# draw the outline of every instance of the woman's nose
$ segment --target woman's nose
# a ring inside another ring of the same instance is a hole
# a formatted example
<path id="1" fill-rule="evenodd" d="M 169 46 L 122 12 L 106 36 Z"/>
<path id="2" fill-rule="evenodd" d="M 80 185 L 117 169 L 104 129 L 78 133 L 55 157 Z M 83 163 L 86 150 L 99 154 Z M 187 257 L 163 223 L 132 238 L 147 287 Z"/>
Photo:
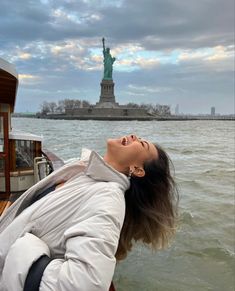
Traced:
<path id="1" fill-rule="evenodd" d="M 131 137 L 132 140 L 134 141 L 138 139 L 136 135 L 132 134 Z"/>

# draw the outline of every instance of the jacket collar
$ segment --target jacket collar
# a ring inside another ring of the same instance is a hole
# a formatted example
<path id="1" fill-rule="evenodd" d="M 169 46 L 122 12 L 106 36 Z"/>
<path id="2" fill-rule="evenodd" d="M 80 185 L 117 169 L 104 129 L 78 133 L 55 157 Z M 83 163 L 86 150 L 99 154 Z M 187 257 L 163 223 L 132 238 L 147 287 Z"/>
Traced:
<path id="1" fill-rule="evenodd" d="M 84 172 L 88 176 L 95 180 L 100 181 L 111 182 L 115 182 L 121 185 L 123 191 L 126 191 L 130 186 L 130 182 L 127 176 L 119 172 L 106 163 L 100 155 L 94 151 L 90 151 L 86 149 L 85 150 L 83 149 L 82 151 L 81 160 L 85 162 L 89 156 L 88 164 L 87 165 Z"/>

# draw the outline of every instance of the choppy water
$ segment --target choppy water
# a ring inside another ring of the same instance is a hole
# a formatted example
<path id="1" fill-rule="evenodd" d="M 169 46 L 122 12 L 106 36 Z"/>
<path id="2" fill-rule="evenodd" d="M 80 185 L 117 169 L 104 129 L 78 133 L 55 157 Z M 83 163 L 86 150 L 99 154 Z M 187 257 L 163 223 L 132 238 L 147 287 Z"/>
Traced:
<path id="1" fill-rule="evenodd" d="M 44 146 L 54 152 L 66 161 L 80 155 L 81 147 L 87 147 L 93 149 L 103 155 L 106 138 L 133 133 L 152 141 L 161 144 L 167 151 L 172 159 L 175 166 L 175 174 L 180 190 L 180 205 L 181 223 L 175 239 L 171 247 L 167 250 L 154 253 L 141 245 L 136 246 L 126 260 L 117 266 L 114 281 L 118 291 L 203 291 L 207 290 L 220 291 L 233 291 L 235 287 L 234 276 L 235 270 L 234 255 L 235 237 L 234 202 L 235 196 L 234 149 L 235 125 L 233 121 L 178 121 L 154 122 L 122 121 L 118 122 L 112 121 L 77 121 L 49 120 L 14 118 L 12 123 L 15 128 L 44 136 Z"/>

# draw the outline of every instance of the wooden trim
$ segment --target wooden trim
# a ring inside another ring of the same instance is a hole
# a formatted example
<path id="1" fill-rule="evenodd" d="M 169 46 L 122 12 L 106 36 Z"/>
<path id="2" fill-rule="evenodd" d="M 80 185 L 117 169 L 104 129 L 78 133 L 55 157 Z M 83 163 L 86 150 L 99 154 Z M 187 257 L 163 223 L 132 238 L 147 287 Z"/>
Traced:
<path id="1" fill-rule="evenodd" d="M 1 152 L 0 154 L 0 158 L 4 158 L 3 159 L 5 163 L 5 191 L 0 193 L 0 199 L 9 199 L 10 195 L 10 176 L 9 157 L 9 140 L 8 121 L 8 113 L 6 112 L 0 112 L 0 117 L 3 117 L 3 122 L 4 140 L 4 152 Z"/>
<path id="2" fill-rule="evenodd" d="M 9 140 L 9 151 L 10 155 L 9 153 L 10 163 L 10 171 L 15 171 L 16 169 L 16 157 L 15 144 L 15 140 Z"/>
<path id="3" fill-rule="evenodd" d="M 35 143 L 35 157 L 41 157 L 42 156 L 41 141 L 37 141 L 33 142 Z"/>
<path id="4" fill-rule="evenodd" d="M 19 176 L 32 175 L 34 174 L 34 170 L 32 168 L 31 170 L 29 169 L 25 170 L 22 170 L 18 171 L 10 172 L 10 176 L 13 177 Z"/>
<path id="5" fill-rule="evenodd" d="M 19 167 L 14 169 L 16 170 L 14 171 L 21 172 L 22 171 L 33 170 L 33 167 Z"/>
<path id="6" fill-rule="evenodd" d="M 11 202 L 7 200 L 0 200 L 0 217 L 2 215 L 11 204 Z"/>
<path id="7" fill-rule="evenodd" d="M 10 172 L 10 177 L 16 177 L 25 176 L 34 175 L 34 170 L 27 170 L 23 171 L 18 171 Z M 0 177 L 3 177 L 3 175 L 4 174 L 0 173 Z M 5 178 L 5 175 L 4 176 Z"/>

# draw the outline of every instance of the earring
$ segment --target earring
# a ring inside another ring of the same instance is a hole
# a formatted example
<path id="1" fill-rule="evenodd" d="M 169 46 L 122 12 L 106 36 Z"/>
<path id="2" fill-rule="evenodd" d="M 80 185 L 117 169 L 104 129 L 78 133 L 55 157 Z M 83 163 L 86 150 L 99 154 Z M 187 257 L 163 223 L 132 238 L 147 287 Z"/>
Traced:
<path id="1" fill-rule="evenodd" d="M 131 178 L 133 172 L 130 168 L 128 175 L 128 178 Z"/>

